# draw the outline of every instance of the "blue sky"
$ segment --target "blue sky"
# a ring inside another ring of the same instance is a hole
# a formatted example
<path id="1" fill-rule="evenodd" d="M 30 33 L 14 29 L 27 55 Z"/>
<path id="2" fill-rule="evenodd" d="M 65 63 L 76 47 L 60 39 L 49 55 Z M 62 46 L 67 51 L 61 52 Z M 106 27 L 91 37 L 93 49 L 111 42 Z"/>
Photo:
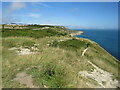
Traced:
<path id="1" fill-rule="evenodd" d="M 76 28 L 95 29 L 117 29 L 118 27 L 118 3 L 116 2 L 78 2 L 25 2 L 3 2 L 2 5 L 2 9 L 3 23 L 7 23 L 14 22 L 32 24 L 30 23 L 37 24 L 42 24 L 57 25 L 61 25 L 68 26 L 72 28 Z"/>

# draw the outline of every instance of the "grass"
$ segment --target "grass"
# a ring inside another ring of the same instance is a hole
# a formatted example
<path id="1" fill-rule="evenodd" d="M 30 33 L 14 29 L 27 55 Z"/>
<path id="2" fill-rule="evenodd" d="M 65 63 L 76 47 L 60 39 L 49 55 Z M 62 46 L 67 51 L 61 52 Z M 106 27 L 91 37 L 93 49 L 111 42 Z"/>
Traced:
<path id="1" fill-rule="evenodd" d="M 84 65 L 88 63 L 83 63 L 87 61 L 84 61 L 81 63 L 80 64 L 78 60 L 77 62 L 77 58 L 73 57 L 77 53 L 72 54 L 74 53 L 68 51 L 64 52 L 64 50 L 59 48 L 49 47 L 45 44 L 49 43 L 47 42 L 54 39 L 58 39 L 61 37 L 46 38 L 46 41 L 44 40 L 45 38 L 38 39 L 36 40 L 32 38 L 18 37 L 15 38 L 11 37 L 9 38 L 3 38 L 4 43 L 3 52 L 3 71 L 3 86 L 5 87 L 18 87 L 22 86 L 21 84 L 17 85 L 16 84 L 14 81 L 11 82 L 17 73 L 20 72 L 25 71 L 33 76 L 34 80 L 34 84 L 40 87 L 42 87 L 43 84 L 49 87 L 76 87 L 77 85 L 78 84 L 74 82 L 76 82 L 78 78 L 77 79 L 77 74 L 79 71 L 80 70 L 85 70 L 80 68 L 80 65 Z M 21 56 L 17 55 L 14 51 L 9 51 L 8 48 L 11 48 L 4 44 L 6 43 L 6 44 L 10 43 L 8 42 L 9 40 L 15 44 L 16 45 L 17 41 L 21 42 L 21 46 L 24 40 L 25 41 L 30 41 L 28 40 L 34 41 L 37 45 L 39 43 L 38 49 L 39 48 L 40 50 L 42 46 L 43 47 L 45 48 L 40 52 L 39 52 L 35 55 L 25 55 Z M 41 69 L 33 69 L 26 71 L 26 68 L 28 68 L 32 66 L 41 66 Z M 54 71 L 55 72 L 55 76 L 50 76 L 48 72 L 52 72 Z M 68 54 L 69 52 L 69 55 L 72 55 L 73 58 L 69 58 L 69 57 L 65 55 Z M 47 69 L 54 66 L 53 71 L 49 70 Z M 45 43 L 40 43 L 38 42 L 41 42 L 41 41 Z M 14 84 L 11 86 L 10 82 L 11 83 Z M 51 79 L 47 79 L 50 77 L 51 77 Z M 88 67 L 84 68 L 87 69 L 87 68 Z M 8 84 L 5 83 L 8 82 Z M 52 84 L 50 83 L 53 82 Z M 63 38 L 62 36 L 61 38 Z M 63 77 L 64 75 L 64 79 Z M 35 73 L 32 73 L 33 72 Z"/>
<path id="2" fill-rule="evenodd" d="M 74 38 L 72 39 L 60 42 L 54 41 L 53 44 L 50 45 L 54 47 L 58 47 L 68 50 L 72 50 L 77 51 L 79 49 L 85 47 L 83 48 L 87 48 L 90 44 L 83 41 L 81 41 L 77 39 Z"/>
<path id="3" fill-rule="evenodd" d="M 103 83 L 101 84 L 106 85 L 106 82 L 104 81 L 101 82 Z"/>
<path id="4" fill-rule="evenodd" d="M 14 39 L 13 41 L 13 38 L 18 38 L 16 37 L 12 37 L 10 38 L 6 38 L 2 40 L 3 44 L 3 46 L 8 47 L 8 48 L 15 47 L 26 46 L 30 47 L 34 46 L 35 42 L 34 39 L 25 38 L 27 39 L 25 39 L 22 37 L 18 39 Z"/>
<path id="5" fill-rule="evenodd" d="M 63 88 L 68 87 L 68 86 L 72 81 L 70 76 L 71 74 L 70 70 L 68 70 L 64 64 L 60 65 L 56 64 L 58 63 L 52 62 L 46 62 L 41 66 L 41 70 L 40 68 L 36 69 L 38 68 L 34 68 L 28 71 L 28 73 L 32 75 L 34 78 L 36 80 L 34 81 L 38 83 L 35 84 L 39 87 L 41 86 L 40 83 L 43 85 L 46 85 L 47 87 L 56 88 Z"/>
<path id="6" fill-rule="evenodd" d="M 93 79 L 88 77 L 86 80 L 91 84 L 91 83 L 96 86 L 98 85 L 98 82 Z"/>
<path id="7" fill-rule="evenodd" d="M 7 29 L 3 29 L 2 32 L 2 37 L 9 37 L 14 36 L 18 37 L 21 36 L 26 37 L 24 36 L 28 37 L 39 38 L 47 37 L 48 35 L 48 37 L 53 36 L 65 36 L 66 34 L 67 33 L 62 33 L 58 32 L 55 30 L 51 29 L 41 30 L 42 31 L 38 30 L 23 30 L 19 29 L 15 30 L 9 29 L 5 30 Z"/>
<path id="8" fill-rule="evenodd" d="M 113 73 L 111 74 L 115 74 L 114 75 L 117 79 L 119 77 L 118 73 L 118 69 L 119 61 L 116 59 L 111 55 L 100 47 L 100 46 L 93 44 L 94 45 L 92 49 L 91 47 L 88 51 L 87 53 L 86 51 L 86 55 L 89 60 L 101 68 L 107 71 Z M 108 67 L 109 64 L 109 69 Z"/>
<path id="9" fill-rule="evenodd" d="M 2 40 L 3 42 L 2 46 L 3 62 L 2 60 L 3 67 L 2 65 L 3 75 L 2 77 L 3 81 L 3 87 L 8 88 L 23 88 L 28 86 L 21 84 L 18 82 L 13 80 L 16 76 L 17 73 L 22 72 L 28 72 L 26 73 L 32 75 L 34 85 L 40 88 L 44 88 L 44 86 L 48 87 L 49 88 L 91 88 L 85 83 L 91 83 L 96 86 L 98 86 L 96 82 L 90 79 L 86 79 L 79 76 L 78 73 L 81 71 L 87 71 L 91 72 L 94 68 L 90 63 L 89 65 L 88 61 L 94 62 L 93 63 L 104 70 L 109 72 L 113 74 L 115 78 L 118 77 L 118 70 L 117 65 L 118 67 L 118 61 L 112 56 L 103 49 L 97 44 L 89 40 L 81 38 L 80 39 L 72 38 L 55 31 L 53 34 L 52 31 L 47 32 L 47 30 L 43 31 L 21 30 L 4 30 L 3 32 L 3 36 Z M 39 44 L 36 46 L 39 50 L 40 51 L 35 54 L 23 55 L 17 55 L 17 54 L 14 49 L 13 51 L 7 49 L 14 47 L 21 47 L 19 46 L 28 47 L 33 47 L 35 44 Z M 83 58 L 81 54 L 85 48 L 86 48 L 89 47 Z M 49 43 L 54 43 L 49 46 L 47 44 Z M 58 40 L 66 40 L 64 41 L 58 42 L 60 41 Z M 31 69 L 32 66 L 37 66 L 32 68 Z M 26 69 L 29 68 L 28 70 Z"/>

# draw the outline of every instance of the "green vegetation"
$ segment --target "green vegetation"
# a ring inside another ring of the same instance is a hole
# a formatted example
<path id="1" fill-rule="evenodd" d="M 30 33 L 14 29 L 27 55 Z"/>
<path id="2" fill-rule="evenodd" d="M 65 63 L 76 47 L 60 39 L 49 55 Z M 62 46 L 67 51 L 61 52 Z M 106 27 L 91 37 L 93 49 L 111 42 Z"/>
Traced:
<path id="1" fill-rule="evenodd" d="M 80 76 L 79 73 L 81 71 L 87 71 L 91 73 L 95 68 L 89 63 L 88 64 L 88 60 L 100 68 L 112 74 L 114 79 L 118 79 L 118 67 L 119 61 L 112 56 L 102 48 L 96 43 L 87 39 L 73 37 L 69 37 L 68 33 L 67 33 L 63 31 L 58 31 L 61 29 L 55 27 L 51 27 L 51 28 L 43 30 L 15 30 L 5 29 L 1 32 L 3 32 L 2 45 L 2 53 L 3 57 L 2 66 L 3 74 L 2 72 L 3 87 L 8 88 L 24 88 L 29 87 L 25 84 L 23 84 L 18 81 L 15 81 L 14 78 L 15 78 L 17 73 L 24 72 L 25 72 L 29 75 L 32 75 L 33 81 L 33 85 L 40 88 L 96 88 L 99 84 L 98 82 L 93 79 Z M 10 48 L 17 47 L 22 47 L 30 49 L 31 47 L 35 47 L 38 49 L 38 53 L 32 54 L 19 55 L 15 52 L 18 50 L 9 50 Z M 83 51 L 87 48 L 89 48 L 85 53 L 85 54 L 86 55 L 82 56 Z M 103 82 L 101 83 L 105 84 L 108 82 Z M 57 32 L 57 28 L 59 29 Z"/>
<path id="2" fill-rule="evenodd" d="M 37 38 L 42 38 L 47 36 L 51 37 L 49 36 L 64 36 L 67 34 L 65 33 L 61 33 L 54 30 L 49 29 L 38 31 L 40 30 L 23 30 L 17 29 L 19 30 L 6 29 L 8 30 L 5 29 L 3 30 L 2 31 L 2 36 L 4 37 L 17 36 L 17 37 L 22 36 L 30 37 Z"/>
<path id="3" fill-rule="evenodd" d="M 34 46 L 35 42 L 34 40 L 25 39 L 21 38 L 14 40 L 10 38 L 6 38 L 8 39 L 3 39 L 3 46 L 7 47 L 8 48 L 16 47 L 25 46 L 31 47 Z"/>
<path id="4" fill-rule="evenodd" d="M 30 74 L 34 77 L 35 81 L 35 85 L 39 87 L 43 87 L 43 85 L 46 85 L 47 87 L 56 88 L 62 88 L 69 87 L 68 85 L 72 83 L 73 83 L 72 78 L 70 77 L 73 77 L 69 75 L 71 75 L 71 71 L 64 65 L 62 63 L 62 67 L 61 65 L 54 62 L 45 62 L 44 64 L 43 62 L 40 68 L 33 68 L 28 71 L 28 74 Z M 74 86 L 69 86 L 72 87 Z"/>
<path id="5" fill-rule="evenodd" d="M 73 38 L 73 39 L 60 42 L 54 41 L 52 45 L 51 43 L 51 46 L 56 47 L 58 47 L 69 50 L 74 50 L 75 51 L 79 49 L 85 47 L 83 48 L 87 48 L 90 44 L 84 41 L 81 41 L 77 39 Z"/>

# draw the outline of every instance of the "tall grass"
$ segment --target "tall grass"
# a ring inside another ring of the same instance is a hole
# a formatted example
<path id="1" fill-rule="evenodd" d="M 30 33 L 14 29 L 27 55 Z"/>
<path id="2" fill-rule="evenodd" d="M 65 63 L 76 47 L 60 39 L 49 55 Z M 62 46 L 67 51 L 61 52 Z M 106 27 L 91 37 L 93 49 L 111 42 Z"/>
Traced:
<path id="1" fill-rule="evenodd" d="M 114 74 L 115 77 L 119 76 L 117 74 L 118 70 L 117 67 L 118 63 L 114 60 L 115 58 L 110 55 L 105 51 L 99 48 L 101 47 L 97 45 L 97 44 L 85 39 L 73 39 L 69 37 L 65 36 L 56 36 L 40 38 L 37 39 L 33 37 L 29 37 L 29 31 L 27 37 L 23 35 L 18 35 L 17 31 L 16 34 L 12 36 L 8 37 L 9 35 L 7 31 L 6 30 L 7 34 L 3 39 L 3 44 L 2 49 L 3 59 L 2 63 L 3 63 L 2 69 L 3 67 L 3 78 L 2 76 L 3 82 L 3 87 L 8 88 L 10 88 L 17 87 L 15 88 L 26 87 L 28 86 L 21 84 L 18 82 L 13 80 L 16 76 L 17 73 L 22 72 L 28 72 L 26 73 L 32 75 L 33 81 L 34 79 L 33 84 L 38 87 L 42 88 L 45 86 L 51 88 L 49 87 L 56 88 L 91 88 L 85 83 L 90 83 L 94 86 L 97 86 L 97 84 L 94 80 L 88 79 L 86 79 L 82 77 L 77 74 L 81 71 L 91 71 L 95 68 L 90 64 L 89 65 L 88 61 L 94 62 L 93 63 L 104 70 L 108 71 L 113 74 Z M 38 44 L 37 48 L 40 50 L 36 54 L 22 55 L 17 55 L 16 51 L 7 50 L 12 47 L 26 46 L 31 47 L 35 44 Z M 84 57 L 81 56 L 82 51 L 88 47 L 90 47 L 87 52 L 86 52 Z M 56 42 L 62 39 L 66 39 L 69 38 L 69 40 L 62 41 L 60 42 Z M 47 44 L 53 42 L 52 46 L 48 46 Z M 21 34 L 21 30 L 19 34 Z"/>

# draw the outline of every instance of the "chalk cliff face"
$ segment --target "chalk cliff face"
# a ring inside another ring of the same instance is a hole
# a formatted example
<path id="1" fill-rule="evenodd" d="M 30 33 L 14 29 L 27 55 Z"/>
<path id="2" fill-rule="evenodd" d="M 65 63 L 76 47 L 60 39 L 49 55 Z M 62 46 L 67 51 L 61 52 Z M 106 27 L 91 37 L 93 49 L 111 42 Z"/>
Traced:
<path id="1" fill-rule="evenodd" d="M 109 54 L 109 53 L 96 43 L 90 40 L 82 38 L 78 38 L 74 36 L 77 34 L 81 34 L 80 32 L 72 30 L 69 30 L 62 26 L 39 26 L 28 25 L 22 27 L 28 28 L 24 30 L 20 28 L 21 29 L 16 29 L 6 28 L 2 30 L 3 34 L 2 42 L 3 40 L 2 49 L 3 59 L 2 63 L 3 63 L 2 67 L 3 71 L 2 73 L 3 85 L 4 88 L 26 88 L 24 87 L 33 88 L 115 88 L 119 87 L 118 82 L 119 84 L 118 66 L 120 63 L 116 58 Z M 43 29 L 40 29 L 44 27 L 48 27 Z"/>

